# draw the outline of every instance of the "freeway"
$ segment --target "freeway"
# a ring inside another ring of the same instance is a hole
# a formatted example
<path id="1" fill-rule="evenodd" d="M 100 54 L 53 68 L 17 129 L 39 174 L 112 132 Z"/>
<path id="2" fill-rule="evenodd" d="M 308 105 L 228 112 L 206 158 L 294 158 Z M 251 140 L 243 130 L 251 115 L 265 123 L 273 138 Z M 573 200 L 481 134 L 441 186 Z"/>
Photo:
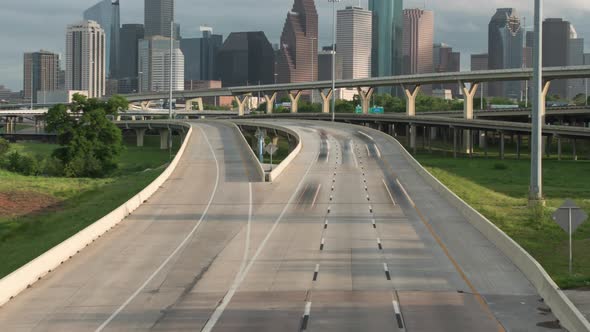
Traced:
<path id="1" fill-rule="evenodd" d="M 155 195 L 117 227 L 8 303 L 0 309 L 0 325 L 6 331 L 120 331 L 135 330 L 180 331 L 555 331 L 554 318 L 525 276 L 492 244 L 467 222 L 463 215 L 429 186 L 402 156 L 401 146 L 393 143 L 387 135 L 357 126 L 295 120 L 264 120 L 294 130 L 301 136 L 303 149 L 281 177 L 272 183 L 251 182 L 256 170 L 236 129 L 227 122 L 193 122 L 194 134 L 176 171 Z"/>

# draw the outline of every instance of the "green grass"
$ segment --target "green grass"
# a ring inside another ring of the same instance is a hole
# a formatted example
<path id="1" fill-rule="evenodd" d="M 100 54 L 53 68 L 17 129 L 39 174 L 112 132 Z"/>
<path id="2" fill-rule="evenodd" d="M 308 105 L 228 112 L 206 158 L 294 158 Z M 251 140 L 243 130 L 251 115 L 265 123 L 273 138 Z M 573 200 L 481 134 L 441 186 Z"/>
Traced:
<path id="1" fill-rule="evenodd" d="M 59 206 L 43 212 L 17 217 L 0 217 L 0 278 L 8 274 L 107 214 L 140 191 L 163 171 L 163 167 L 169 160 L 169 151 L 159 149 L 159 137 L 149 137 L 145 138 L 145 147 L 139 148 L 127 143 L 120 160 L 120 168 L 112 177 L 101 179 L 83 179 L 28 177 L 0 170 L 0 192 L 26 191 L 48 195 L 60 201 Z M 14 148 L 29 154 L 49 155 L 55 146 L 41 143 L 21 143 L 12 145 Z M 180 141 L 176 140 L 174 145 L 177 149 Z M 135 142 L 132 137 L 127 142 Z"/>
<path id="2" fill-rule="evenodd" d="M 416 158 L 435 176 L 459 196 L 498 226 L 540 262 L 561 288 L 590 287 L 590 221 L 581 226 L 574 235 L 574 273 L 570 276 L 568 272 L 568 235 L 550 218 L 553 211 L 562 204 L 566 198 L 571 198 L 586 211 L 590 213 L 590 161 L 568 161 L 546 160 L 544 164 L 544 191 L 547 201 L 546 208 L 534 211 L 527 207 L 527 197 L 529 182 L 530 160 L 505 160 L 478 158 L 469 159 L 463 158 L 456 159 L 425 153 L 419 153 Z"/>

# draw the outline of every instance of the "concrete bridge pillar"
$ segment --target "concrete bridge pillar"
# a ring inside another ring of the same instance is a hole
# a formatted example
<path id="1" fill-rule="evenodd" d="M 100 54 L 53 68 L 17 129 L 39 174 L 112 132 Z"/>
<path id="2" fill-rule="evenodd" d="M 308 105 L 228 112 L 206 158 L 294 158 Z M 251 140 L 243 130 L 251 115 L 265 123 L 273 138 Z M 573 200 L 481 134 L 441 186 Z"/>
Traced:
<path id="1" fill-rule="evenodd" d="M 243 95 L 241 96 L 235 95 L 234 98 L 238 106 L 238 114 L 239 116 L 243 116 L 245 113 L 245 107 L 250 96 L 251 95 Z"/>
<path id="2" fill-rule="evenodd" d="M 369 89 L 365 91 L 360 87 L 358 87 L 357 90 L 360 98 L 362 109 L 363 114 L 369 114 L 370 102 L 371 99 L 374 92 L 374 88 L 373 87 L 369 87 Z"/>
<path id="3" fill-rule="evenodd" d="M 151 101 L 143 101 L 139 104 L 141 105 L 141 110 L 145 111 L 149 110 L 149 109 L 151 105 Z"/>
<path id="4" fill-rule="evenodd" d="M 467 87 L 466 83 L 462 81 L 459 81 L 459 84 L 464 96 L 464 119 L 471 120 L 474 118 L 474 112 L 473 101 L 474 97 L 477 92 L 480 83 L 475 82 L 471 84 L 471 86 Z M 464 135 L 464 146 L 468 154 L 473 154 L 472 141 L 472 134 L 471 130 L 465 130 Z"/>
<path id="5" fill-rule="evenodd" d="M 185 111 L 192 111 L 192 109 L 195 102 L 197 105 L 197 110 L 199 111 L 203 111 L 204 109 L 203 102 L 202 98 L 194 98 L 196 99 L 192 99 L 186 100 L 185 105 Z"/>
<path id="6" fill-rule="evenodd" d="M 303 91 L 301 90 L 297 90 L 294 94 L 291 92 L 288 94 L 291 101 L 291 113 L 298 113 L 298 103 L 302 94 Z"/>
<path id="7" fill-rule="evenodd" d="M 408 89 L 403 84 L 402 87 L 404 91 L 406 99 L 406 116 L 415 116 L 416 114 L 416 98 L 421 89 L 421 86 L 419 85 L 414 86 L 412 89 Z"/>
<path id="8" fill-rule="evenodd" d="M 540 106 L 542 119 L 542 123 L 545 124 L 546 123 L 545 119 L 546 113 L 546 97 L 548 93 L 550 87 L 551 81 L 547 80 L 548 81 L 543 81 L 543 87 L 542 92 L 540 96 Z"/>
<path id="9" fill-rule="evenodd" d="M 487 146 L 487 132 L 485 131 L 479 131 L 479 147 L 482 148 L 486 148 Z"/>
<path id="10" fill-rule="evenodd" d="M 330 113 L 330 104 L 333 92 L 333 91 L 331 88 L 327 89 L 327 93 L 322 89 L 319 90 L 321 98 L 322 98 L 322 113 Z"/>
<path id="11" fill-rule="evenodd" d="M 163 149 L 168 149 L 170 146 L 170 129 L 166 128 L 159 130 L 160 138 L 160 149 L 165 150 Z"/>
<path id="12" fill-rule="evenodd" d="M 144 145 L 144 141 L 145 133 L 147 129 L 135 129 L 136 137 L 137 147 L 143 147 Z"/>
<path id="13" fill-rule="evenodd" d="M 277 94 L 277 92 L 274 92 L 270 95 L 264 92 L 264 98 L 266 102 L 266 113 L 268 114 L 272 114 L 274 109 L 274 104 L 276 100 Z"/>
<path id="14" fill-rule="evenodd" d="M 505 133 L 502 131 L 500 131 L 500 159 L 503 160 L 505 159 Z"/>

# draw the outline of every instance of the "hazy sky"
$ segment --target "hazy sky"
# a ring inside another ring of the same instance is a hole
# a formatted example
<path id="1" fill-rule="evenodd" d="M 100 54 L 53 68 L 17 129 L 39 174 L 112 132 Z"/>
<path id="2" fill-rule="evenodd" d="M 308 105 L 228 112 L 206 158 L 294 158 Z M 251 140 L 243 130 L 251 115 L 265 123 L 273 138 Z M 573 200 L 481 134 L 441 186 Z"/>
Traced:
<path id="1" fill-rule="evenodd" d="M 45 49 L 56 52 L 64 53 L 66 25 L 81 19 L 83 10 L 94 4 L 98 0 L 19 0 L 17 1 L 2 1 L 0 8 L 0 85 L 4 84 L 13 90 L 22 90 L 22 56 L 23 52 Z M 272 44 L 278 42 L 284 21 L 286 12 L 291 9 L 293 0 L 176 0 L 176 19 L 181 25 L 183 37 L 197 36 L 200 25 L 208 25 L 214 28 L 215 33 L 220 33 L 226 36 L 233 31 L 264 31 Z M 532 12 L 533 0 L 405 0 L 404 7 L 425 7 L 435 11 L 435 41 L 447 43 L 463 53 L 462 62 L 463 69 L 468 69 L 470 53 L 482 53 L 487 51 L 487 25 L 496 8 L 503 7 L 516 7 L 520 14 L 527 18 L 527 26 L 532 25 Z M 550 0 L 545 2 L 545 17 L 562 17 L 574 23 L 580 37 L 586 37 L 586 52 L 590 52 L 590 0 Z M 316 0 L 320 18 L 320 44 L 326 45 L 331 43 L 331 4 L 326 0 Z M 121 0 L 121 23 L 143 23 L 143 0 Z M 359 0 L 343 0 L 338 6 L 358 4 Z M 367 0 L 361 0 L 362 6 L 367 7 Z"/>

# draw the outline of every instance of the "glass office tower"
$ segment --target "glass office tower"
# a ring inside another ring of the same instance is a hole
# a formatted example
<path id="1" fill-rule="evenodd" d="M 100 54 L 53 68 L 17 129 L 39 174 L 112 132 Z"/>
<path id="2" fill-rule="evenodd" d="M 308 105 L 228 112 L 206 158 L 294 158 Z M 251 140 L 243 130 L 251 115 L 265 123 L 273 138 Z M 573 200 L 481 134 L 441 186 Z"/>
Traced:
<path id="1" fill-rule="evenodd" d="M 372 67 L 371 72 L 373 77 L 379 77 L 400 75 L 402 71 L 403 21 L 403 0 L 369 0 L 369 9 L 372 13 L 373 17 L 372 21 L 373 29 L 372 56 Z M 379 92 L 391 92 L 391 88 L 379 89 Z"/>

